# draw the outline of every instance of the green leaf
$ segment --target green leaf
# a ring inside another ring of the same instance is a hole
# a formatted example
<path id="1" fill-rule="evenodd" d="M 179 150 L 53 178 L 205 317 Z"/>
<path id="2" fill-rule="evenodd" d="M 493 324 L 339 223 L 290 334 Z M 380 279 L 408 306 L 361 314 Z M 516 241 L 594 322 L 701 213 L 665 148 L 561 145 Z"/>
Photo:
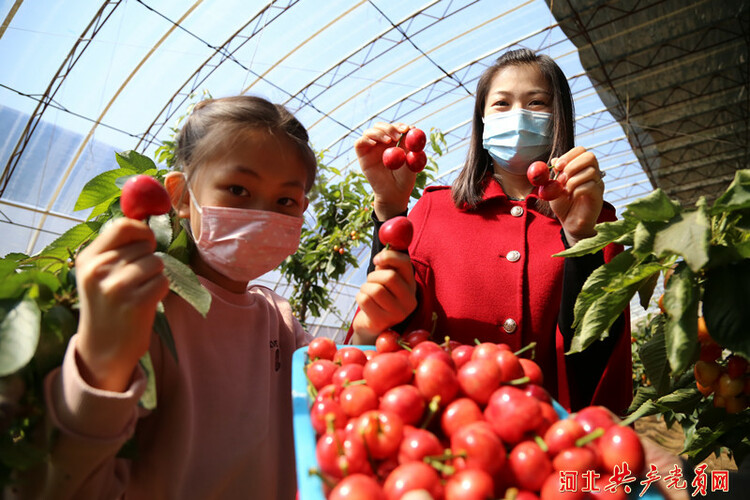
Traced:
<path id="1" fill-rule="evenodd" d="M 1 280 L 10 275 L 17 269 L 18 263 L 14 260 L 5 258 L 7 259 L 0 259 L 0 280 Z"/>
<path id="2" fill-rule="evenodd" d="M 667 360 L 665 338 L 663 330 L 663 320 L 658 323 L 662 325 L 662 328 L 658 328 L 658 324 L 653 326 L 657 331 L 652 337 L 642 344 L 639 350 L 639 356 L 643 364 L 644 370 L 648 378 L 659 395 L 664 395 L 670 390 L 670 368 Z"/>
<path id="3" fill-rule="evenodd" d="M 179 363 L 178 357 L 174 340 L 171 329 L 165 314 L 163 303 L 159 302 L 155 316 L 153 328 L 169 351 L 176 363 Z"/>
<path id="4" fill-rule="evenodd" d="M 660 258 L 674 254 L 681 255 L 693 272 L 697 272 L 707 264 L 710 238 L 711 236 L 710 223 L 704 203 L 699 203 L 696 210 L 679 215 L 654 236 L 654 253 Z"/>
<path id="5" fill-rule="evenodd" d="M 68 230 L 42 250 L 40 255 L 47 257 L 51 257 L 60 259 L 60 264 L 49 269 L 53 271 L 62 267 L 63 263 L 68 260 L 70 253 L 78 249 L 85 243 L 94 239 L 102 225 L 102 222 L 93 221 L 90 221 L 76 225 Z"/>
<path id="6" fill-rule="evenodd" d="M 81 210 L 97 206 L 101 204 L 108 203 L 120 194 L 120 188 L 115 184 L 118 178 L 134 175 L 138 172 L 131 169 L 123 168 L 103 172 L 87 182 L 81 192 L 74 207 L 74 210 Z"/>
<path id="7" fill-rule="evenodd" d="M 669 221 L 681 212 L 681 206 L 677 203 L 672 201 L 659 187 L 651 193 L 627 205 L 623 215 L 625 218 L 632 217 L 642 221 Z"/>
<path id="8" fill-rule="evenodd" d="M 139 401 L 140 406 L 147 410 L 152 410 L 156 408 L 157 404 L 156 378 L 150 354 L 148 351 L 140 358 L 139 363 L 145 373 L 147 383 L 146 388 Z"/>
<path id="9" fill-rule="evenodd" d="M 169 247 L 172 240 L 172 222 L 169 214 L 165 214 L 161 215 L 148 217 L 148 224 L 155 236 L 157 243 L 157 248 L 162 249 L 166 249 Z"/>
<path id="10" fill-rule="evenodd" d="M 644 259 L 653 253 L 653 246 L 656 235 L 659 229 L 663 228 L 663 223 L 648 223 L 639 222 L 633 232 L 633 246 L 632 251 L 637 258 Z"/>
<path id="11" fill-rule="evenodd" d="M 630 406 L 626 412 L 628 416 L 636 415 L 636 418 L 657 413 L 659 412 L 653 401 L 657 396 L 654 387 L 648 387 L 640 386 L 637 391 Z"/>
<path id="12" fill-rule="evenodd" d="M 26 365 L 32 358 L 37 347 L 40 331 L 41 313 L 36 303 L 28 298 L 18 301 L 10 301 L 6 300 L 0 301 L 0 306 L 6 312 L 0 324 L 0 377 L 14 373 Z"/>
<path id="13" fill-rule="evenodd" d="M 634 262 L 633 255 L 623 251 L 608 263 L 595 270 L 588 278 L 577 300 L 575 308 L 575 316 L 576 330 L 568 353 L 580 352 L 597 340 L 607 337 L 611 326 L 627 306 L 643 280 L 650 274 L 641 266 L 630 267 Z"/>
<path id="14" fill-rule="evenodd" d="M 690 388 L 679 389 L 658 399 L 656 402 L 660 405 L 673 411 L 684 412 L 691 412 L 701 400 L 702 396 L 698 390 L 694 387 Z"/>
<path id="15" fill-rule="evenodd" d="M 645 309 L 648 309 L 651 298 L 658 282 L 659 281 L 660 273 L 656 272 L 644 281 L 641 287 L 639 287 L 638 292 L 640 305 Z"/>
<path id="16" fill-rule="evenodd" d="M 177 234 L 167 250 L 167 253 L 184 264 L 189 264 L 190 256 L 189 243 L 188 230 L 183 227 Z M 185 220 L 181 219 L 181 224 Z"/>
<path id="17" fill-rule="evenodd" d="M 116 153 L 116 162 L 124 169 L 128 169 L 133 171 L 137 174 L 142 174 L 149 170 L 156 170 L 156 164 L 148 157 L 136 152 L 136 151 L 129 150 L 129 151 L 120 152 Z"/>
<path id="18" fill-rule="evenodd" d="M 665 328 L 665 336 L 667 355 L 673 373 L 681 373 L 691 365 L 697 352 L 697 328 L 698 306 L 700 298 L 700 290 L 695 275 L 682 262 L 669 280 L 665 289 L 663 305 L 667 316 Z"/>
<path id="19" fill-rule="evenodd" d="M 750 325 L 750 260 L 745 259 L 739 262 L 711 269 L 707 271 L 705 279 L 702 309 L 708 331 L 713 339 L 722 346 L 750 360 L 750 335 L 748 335 L 748 325 Z"/>
<path id="20" fill-rule="evenodd" d="M 154 252 L 163 260 L 165 267 L 164 271 L 170 283 L 170 290 L 176 293 L 193 306 L 201 315 L 205 317 L 210 307 L 211 299 L 211 295 L 200 283 L 191 268 L 169 255 L 162 252 Z"/>
<path id="21" fill-rule="evenodd" d="M 750 170 L 744 169 L 735 172 L 735 176 L 725 192 L 715 201 L 711 211 L 712 214 L 717 214 L 750 208 Z"/>
<path id="22" fill-rule="evenodd" d="M 600 223 L 595 226 L 597 233 L 595 236 L 578 241 L 573 247 L 553 255 L 557 257 L 571 257 L 580 256 L 597 252 L 609 244 L 619 239 L 625 234 L 634 230 L 637 224 L 635 221 L 627 219 L 619 219 L 615 221 Z"/>

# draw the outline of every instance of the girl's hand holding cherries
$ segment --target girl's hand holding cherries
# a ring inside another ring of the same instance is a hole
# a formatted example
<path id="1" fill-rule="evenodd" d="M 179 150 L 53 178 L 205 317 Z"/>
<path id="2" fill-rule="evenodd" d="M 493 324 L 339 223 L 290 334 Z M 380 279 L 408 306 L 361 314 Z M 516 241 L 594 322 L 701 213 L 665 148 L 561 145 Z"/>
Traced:
<path id="1" fill-rule="evenodd" d="M 168 212 L 171 207 L 170 199 L 164 187 L 153 176 L 137 175 L 128 180 L 123 187 L 120 205 L 126 217 L 116 221 L 78 255 L 76 263 L 81 302 L 81 308 L 79 353 L 82 361 L 82 373 L 89 383 L 101 389 L 120 391 L 126 387 L 136 363 L 148 349 L 157 304 L 168 293 L 168 281 L 163 272 L 163 261 L 153 253 L 157 244 L 151 229 L 140 220 Z"/>

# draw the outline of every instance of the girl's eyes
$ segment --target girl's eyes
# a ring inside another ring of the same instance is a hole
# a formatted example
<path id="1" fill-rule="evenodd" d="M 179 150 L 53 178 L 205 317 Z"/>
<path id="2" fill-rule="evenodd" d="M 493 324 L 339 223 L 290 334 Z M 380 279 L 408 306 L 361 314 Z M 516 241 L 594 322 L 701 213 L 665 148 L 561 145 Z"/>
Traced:
<path id="1" fill-rule="evenodd" d="M 228 189 L 231 194 L 237 196 L 241 196 L 249 194 L 247 190 L 243 186 L 237 185 L 230 185 Z"/>

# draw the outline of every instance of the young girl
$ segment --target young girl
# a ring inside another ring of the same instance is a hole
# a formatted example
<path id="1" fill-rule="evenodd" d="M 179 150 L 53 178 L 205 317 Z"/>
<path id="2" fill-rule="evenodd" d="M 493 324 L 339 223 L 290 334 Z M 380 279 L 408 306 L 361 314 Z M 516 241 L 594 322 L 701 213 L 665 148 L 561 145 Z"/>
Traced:
<path id="1" fill-rule="evenodd" d="M 40 497 L 88 499 L 140 498 L 179 499 L 237 498 L 292 499 L 296 493 L 291 406 L 291 355 L 296 348 L 307 344 L 310 338 L 293 316 L 287 302 L 268 288 L 248 283 L 276 266 L 297 249 L 307 197 L 316 175 L 316 160 L 305 129 L 287 110 L 256 97 L 241 96 L 199 102 L 179 134 L 175 155 L 180 172 L 168 174 L 165 184 L 178 216 L 189 220 L 196 248 L 190 264 L 213 299 L 206 319 L 175 294 L 169 294 L 160 259 L 154 255 L 155 237 L 144 222 L 118 219 L 83 251 L 76 261 L 81 307 L 78 333 L 71 339 L 63 365 L 45 381 L 51 421 L 59 431 Z M 155 370 L 158 401 L 155 411 L 145 412 L 137 404 L 147 382 L 137 360 L 149 350 Z M 157 304 L 162 299 L 175 341 L 179 363 L 174 360 L 151 330 Z M 134 436 L 137 456 L 131 460 L 117 457 L 121 446 Z"/>
<path id="2" fill-rule="evenodd" d="M 575 355 L 564 356 L 572 339 L 573 304 L 586 278 L 598 266 L 611 259 L 618 250 L 613 245 L 593 256 L 563 259 L 551 256 L 595 233 L 595 223 L 616 218 L 613 207 L 603 202 L 604 185 L 595 155 L 581 147 L 574 147 L 574 119 L 572 98 L 565 76 L 551 58 L 525 50 L 507 52 L 482 74 L 477 87 L 471 140 L 467 160 L 453 186 L 429 187 L 408 216 L 414 225 L 414 238 L 407 254 L 382 249 L 376 236 L 373 249 L 375 267 L 357 297 L 360 309 L 352 324 L 353 342 L 372 343 L 379 332 L 409 319 L 400 329 L 435 328 L 436 336 L 473 344 L 475 340 L 509 344 L 515 350 L 536 341 L 536 361 L 542 366 L 546 388 L 568 408 L 576 409 L 589 404 L 604 404 L 618 413 L 626 409 L 632 396 L 631 363 L 627 316 L 623 316 L 613 327 L 608 338 Z M 355 145 L 360 164 L 374 191 L 376 227 L 389 218 L 405 214 L 416 175 L 404 167 L 393 172 L 384 167 L 380 156 L 410 128 L 404 124 L 378 124 L 365 132 Z M 561 173 L 558 179 L 565 185 L 565 194 L 552 202 L 543 201 L 526 176 L 527 167 L 535 160 L 551 161 Z M 432 313 L 438 316 L 433 326 Z"/>

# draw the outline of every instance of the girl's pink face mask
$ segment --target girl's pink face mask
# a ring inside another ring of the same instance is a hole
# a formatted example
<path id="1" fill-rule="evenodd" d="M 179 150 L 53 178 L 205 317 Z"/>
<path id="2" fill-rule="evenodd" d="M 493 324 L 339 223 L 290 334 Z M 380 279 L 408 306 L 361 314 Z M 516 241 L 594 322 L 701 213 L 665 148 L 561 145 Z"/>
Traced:
<path id="1" fill-rule="evenodd" d="M 295 252 L 299 245 L 303 218 L 270 211 L 211 206 L 200 207 L 188 185 L 191 198 L 201 217 L 201 231 L 195 242 L 202 259 L 213 269 L 231 280 L 249 282 L 276 268 L 287 257 Z"/>

